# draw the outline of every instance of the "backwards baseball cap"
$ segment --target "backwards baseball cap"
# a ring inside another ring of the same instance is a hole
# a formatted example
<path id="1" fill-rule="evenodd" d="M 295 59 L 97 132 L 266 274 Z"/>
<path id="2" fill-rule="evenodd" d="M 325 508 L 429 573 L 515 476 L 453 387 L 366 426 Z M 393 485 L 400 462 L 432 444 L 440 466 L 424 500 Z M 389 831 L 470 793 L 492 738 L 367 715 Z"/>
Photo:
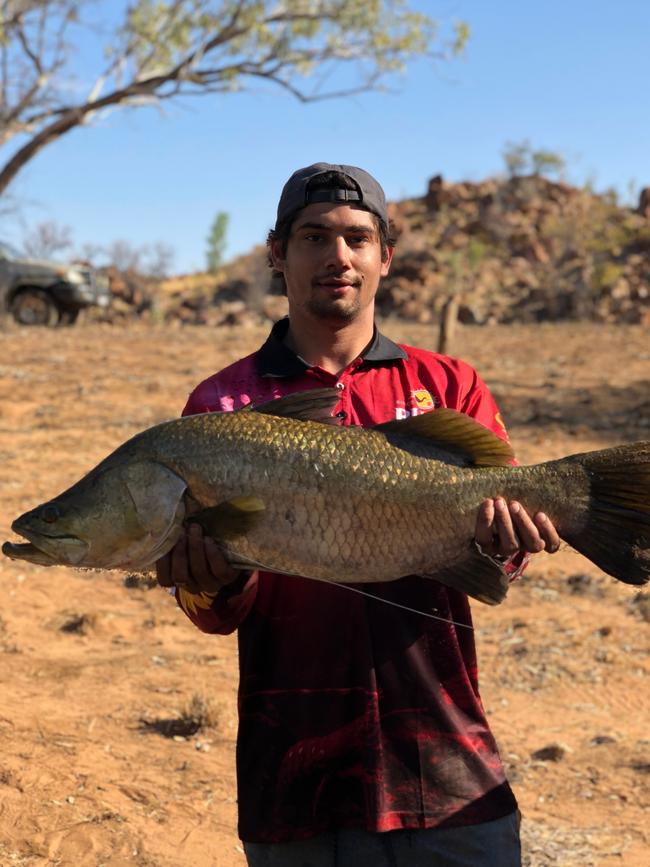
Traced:
<path id="1" fill-rule="evenodd" d="M 389 220 L 384 191 L 377 181 L 367 172 L 360 168 L 347 165 L 323 163 L 316 163 L 293 173 L 283 188 L 278 205 L 276 225 L 290 218 L 299 210 L 310 204 L 321 202 L 331 202 L 341 204 L 355 204 L 375 214 L 388 226 Z M 345 175 L 354 182 L 356 189 L 309 189 L 311 182 L 319 176 L 329 172 L 337 172 Z"/>

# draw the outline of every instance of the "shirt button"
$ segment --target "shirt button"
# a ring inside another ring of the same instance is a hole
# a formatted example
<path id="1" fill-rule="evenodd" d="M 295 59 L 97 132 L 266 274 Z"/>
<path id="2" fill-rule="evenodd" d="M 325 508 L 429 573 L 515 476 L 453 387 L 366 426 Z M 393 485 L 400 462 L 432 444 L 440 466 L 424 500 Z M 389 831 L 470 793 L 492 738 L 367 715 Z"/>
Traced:
<path id="1" fill-rule="evenodd" d="M 337 418 L 341 419 L 345 419 L 347 415 L 348 414 L 344 411 L 339 411 L 336 415 Z"/>
<path id="2" fill-rule="evenodd" d="M 346 388 L 345 387 L 344 383 L 340 382 L 337 382 L 336 384 L 336 388 L 341 391 L 342 391 Z"/>

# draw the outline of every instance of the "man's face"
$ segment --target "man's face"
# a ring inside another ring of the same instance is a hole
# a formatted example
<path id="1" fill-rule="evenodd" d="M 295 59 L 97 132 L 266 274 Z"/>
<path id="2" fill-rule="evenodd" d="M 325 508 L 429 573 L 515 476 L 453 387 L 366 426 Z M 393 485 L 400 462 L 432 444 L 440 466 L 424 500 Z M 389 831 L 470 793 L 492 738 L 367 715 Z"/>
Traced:
<path id="1" fill-rule="evenodd" d="M 365 210 L 326 202 L 309 205 L 300 211 L 294 221 L 284 257 L 279 242 L 273 243 L 271 251 L 275 268 L 284 274 L 290 310 L 300 309 L 316 318 L 345 323 L 353 320 L 364 310 L 373 305 L 380 278 L 388 274 L 393 251 L 390 247 L 382 263 L 380 240 L 373 216 Z"/>

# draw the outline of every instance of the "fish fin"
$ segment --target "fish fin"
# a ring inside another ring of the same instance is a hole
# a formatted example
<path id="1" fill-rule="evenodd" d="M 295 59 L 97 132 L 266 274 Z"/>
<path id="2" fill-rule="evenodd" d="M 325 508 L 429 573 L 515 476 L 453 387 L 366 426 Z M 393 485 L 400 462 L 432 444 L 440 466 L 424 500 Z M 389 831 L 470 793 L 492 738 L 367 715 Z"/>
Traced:
<path id="1" fill-rule="evenodd" d="M 240 412 L 253 411 L 274 416 L 332 424 L 336 424 L 340 421 L 331 414 L 334 406 L 340 399 L 340 393 L 334 388 L 320 388 L 287 395 L 255 406 L 250 405 L 238 411 Z"/>
<path id="2" fill-rule="evenodd" d="M 493 432 L 466 414 L 447 408 L 442 408 L 420 415 L 388 422 L 375 426 L 374 430 L 384 434 L 418 438 L 457 454 L 476 466 L 508 466 L 514 459 L 514 453 L 510 444 L 499 437 Z M 405 448 L 406 446 L 397 439 L 393 442 L 394 446 Z"/>
<path id="3" fill-rule="evenodd" d="M 425 574 L 421 573 L 421 577 L 433 579 L 453 589 L 458 590 L 477 600 L 487 604 L 493 605 L 501 603 L 508 592 L 509 579 L 499 566 L 487 558 L 482 556 L 477 552 L 471 551 L 466 559 L 460 563 L 431 574 Z"/>
<path id="4" fill-rule="evenodd" d="M 257 525 L 265 510 L 265 506 L 262 500 L 254 496 L 238 496 L 222 502 L 216 506 L 205 508 L 187 518 L 186 523 L 197 523 L 203 528 L 204 532 L 216 541 L 225 541 L 234 537 L 245 535 Z"/>
<path id="5" fill-rule="evenodd" d="M 554 463 L 558 466 L 578 463 L 586 469 L 590 482 L 590 498 L 585 525 L 575 532 L 563 532 L 560 521 L 559 532 L 563 539 L 607 573 L 627 584 L 644 585 L 650 578 L 650 442 L 641 442 L 569 457 Z"/>

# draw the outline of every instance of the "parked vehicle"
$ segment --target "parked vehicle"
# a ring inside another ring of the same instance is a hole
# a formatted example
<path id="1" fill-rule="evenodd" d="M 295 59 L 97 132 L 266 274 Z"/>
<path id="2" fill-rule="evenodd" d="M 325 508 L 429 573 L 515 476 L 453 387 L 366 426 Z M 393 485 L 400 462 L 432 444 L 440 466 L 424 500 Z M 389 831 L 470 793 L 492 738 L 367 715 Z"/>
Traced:
<path id="1" fill-rule="evenodd" d="M 90 267 L 78 265 L 64 265 L 52 262 L 29 259 L 7 243 L 0 241 L 0 315 L 9 312 L 20 325 L 45 325 L 72 324 L 77 318 L 80 310 L 92 306 L 109 307 L 111 296 L 107 278 L 98 274 Z"/>

